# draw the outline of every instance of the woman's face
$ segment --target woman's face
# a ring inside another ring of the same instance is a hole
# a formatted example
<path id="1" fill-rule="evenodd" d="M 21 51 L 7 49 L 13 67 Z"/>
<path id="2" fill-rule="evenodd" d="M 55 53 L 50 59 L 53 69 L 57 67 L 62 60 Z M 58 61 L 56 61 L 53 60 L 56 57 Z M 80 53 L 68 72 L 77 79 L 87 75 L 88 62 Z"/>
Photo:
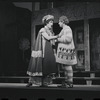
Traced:
<path id="1" fill-rule="evenodd" d="M 58 21 L 60 22 L 58 23 L 60 27 L 63 27 L 63 22 L 62 21 Z"/>
<path id="2" fill-rule="evenodd" d="M 49 28 L 52 28 L 53 24 L 53 21 L 51 19 L 47 24 L 48 29 Z"/>

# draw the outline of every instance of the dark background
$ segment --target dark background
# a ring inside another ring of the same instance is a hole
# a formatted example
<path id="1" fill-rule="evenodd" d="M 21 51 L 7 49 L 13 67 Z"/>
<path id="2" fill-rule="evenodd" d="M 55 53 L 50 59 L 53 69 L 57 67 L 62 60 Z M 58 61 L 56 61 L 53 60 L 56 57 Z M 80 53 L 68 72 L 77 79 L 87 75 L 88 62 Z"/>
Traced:
<path id="1" fill-rule="evenodd" d="M 28 43 L 28 48 L 25 50 L 24 48 L 24 54 L 22 49 L 20 49 L 19 45 L 23 46 L 21 44 L 24 38 L 24 41 L 25 39 L 24 43 L 26 43 L 26 48 L 27 46 L 27 42 L 25 42 L 26 40 L 29 43 L 31 42 L 31 16 L 32 12 L 30 10 L 23 8 L 17 7 L 11 2 L 3 2 L 1 3 L 0 4 L 0 35 L 0 74 L 3 75 L 14 75 L 18 74 L 18 75 L 22 73 L 24 74 L 24 73 L 26 74 L 27 67 L 30 57 L 30 44 L 29 45 Z"/>

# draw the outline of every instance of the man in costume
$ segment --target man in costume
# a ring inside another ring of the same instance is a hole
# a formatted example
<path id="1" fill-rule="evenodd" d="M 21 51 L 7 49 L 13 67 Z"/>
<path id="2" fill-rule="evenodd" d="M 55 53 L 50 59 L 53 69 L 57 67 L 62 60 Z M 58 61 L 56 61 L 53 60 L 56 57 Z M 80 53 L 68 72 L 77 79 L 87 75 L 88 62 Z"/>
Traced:
<path id="1" fill-rule="evenodd" d="M 56 39 L 56 42 L 58 42 L 58 46 L 57 51 L 56 61 L 57 63 L 62 65 L 63 66 L 64 72 L 65 80 L 63 81 L 61 86 L 64 87 L 68 87 L 72 88 L 73 86 L 73 71 L 72 66 L 78 63 L 77 62 L 76 56 L 74 43 L 73 38 L 72 31 L 70 27 L 68 25 L 69 21 L 67 17 L 65 16 L 61 16 L 59 19 L 59 25 L 62 29 L 60 33 L 59 34 L 59 38 Z"/>

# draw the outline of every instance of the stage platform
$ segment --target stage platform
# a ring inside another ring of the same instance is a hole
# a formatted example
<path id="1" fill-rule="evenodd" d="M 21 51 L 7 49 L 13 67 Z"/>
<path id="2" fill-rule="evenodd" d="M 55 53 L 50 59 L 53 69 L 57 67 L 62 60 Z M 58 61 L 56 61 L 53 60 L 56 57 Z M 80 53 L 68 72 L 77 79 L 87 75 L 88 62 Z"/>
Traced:
<path id="1" fill-rule="evenodd" d="M 74 85 L 74 87 L 72 88 L 59 88 L 58 89 L 57 84 L 53 84 L 48 86 L 49 87 L 40 87 L 36 85 L 32 85 L 31 87 L 26 87 L 26 83 L 0 83 L 0 100 L 100 100 L 100 85 Z"/>

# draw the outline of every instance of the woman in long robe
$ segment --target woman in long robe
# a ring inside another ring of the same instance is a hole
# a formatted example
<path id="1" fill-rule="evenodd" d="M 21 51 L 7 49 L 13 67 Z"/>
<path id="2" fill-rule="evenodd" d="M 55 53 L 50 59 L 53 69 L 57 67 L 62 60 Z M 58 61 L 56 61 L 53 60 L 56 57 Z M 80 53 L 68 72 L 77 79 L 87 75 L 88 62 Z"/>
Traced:
<path id="1" fill-rule="evenodd" d="M 40 29 L 38 34 L 36 42 L 33 48 L 30 61 L 29 66 L 27 72 L 27 73 L 30 77 L 29 79 L 29 83 L 27 84 L 28 88 L 30 85 L 31 87 L 33 83 L 45 86 L 47 86 L 51 81 L 52 80 L 46 77 L 53 73 L 57 73 L 56 63 L 55 56 L 55 50 L 53 49 L 53 45 L 55 45 L 54 39 L 55 39 L 59 36 L 54 36 L 54 31 L 53 33 L 52 28 L 53 24 L 54 16 L 50 15 L 47 15 L 43 17 L 42 21 L 44 25 L 44 27 Z"/>

